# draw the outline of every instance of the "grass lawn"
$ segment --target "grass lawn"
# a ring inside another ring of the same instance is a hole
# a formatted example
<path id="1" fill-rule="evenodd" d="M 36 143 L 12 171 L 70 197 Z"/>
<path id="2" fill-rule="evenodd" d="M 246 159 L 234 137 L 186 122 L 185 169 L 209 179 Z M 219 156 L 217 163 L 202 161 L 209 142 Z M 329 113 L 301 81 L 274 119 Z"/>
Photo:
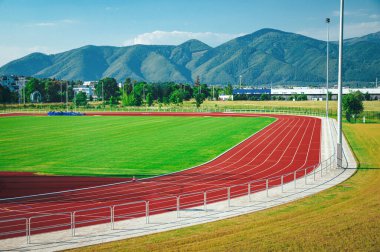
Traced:
<path id="1" fill-rule="evenodd" d="M 274 121 L 272 118 L 194 117 L 1 117 L 0 122 L 0 171 L 17 171 L 36 172 L 42 174 L 67 175 L 105 176 L 149 176 L 163 174 L 191 167 L 208 161 Z"/>
<path id="2" fill-rule="evenodd" d="M 240 107 L 238 106 L 247 107 L 251 106 L 254 107 L 290 107 L 297 108 L 299 107 L 305 109 L 309 108 L 316 109 L 325 109 L 326 103 L 325 101 L 313 101 L 310 100 L 306 101 L 205 101 L 202 106 L 214 107 L 216 105 L 221 108 L 226 107 Z M 380 111 L 380 100 L 378 101 L 364 101 L 363 103 L 365 111 Z M 332 110 L 337 110 L 337 101 L 329 101 L 329 108 L 334 109 Z"/>
<path id="3" fill-rule="evenodd" d="M 228 251 L 379 251 L 380 244 L 380 160 L 377 155 L 380 151 L 380 124 L 344 124 L 344 130 L 360 163 L 360 169 L 353 177 L 341 184 L 316 195 L 291 203 L 257 213 L 249 214 L 225 220 L 152 235 L 89 247 L 76 249 L 75 251 Z"/>

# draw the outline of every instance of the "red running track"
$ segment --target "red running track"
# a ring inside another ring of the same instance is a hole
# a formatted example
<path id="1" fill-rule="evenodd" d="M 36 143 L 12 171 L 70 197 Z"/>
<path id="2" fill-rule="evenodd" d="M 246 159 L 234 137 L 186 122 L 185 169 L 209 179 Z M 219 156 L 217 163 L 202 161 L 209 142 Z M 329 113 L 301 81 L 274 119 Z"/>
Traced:
<path id="1" fill-rule="evenodd" d="M 270 115 L 278 120 L 215 159 L 207 163 L 194 168 L 171 174 L 136 181 L 122 182 L 104 186 L 63 192 L 51 193 L 29 197 L 9 199 L 0 201 L 0 239 L 25 235 L 26 218 L 30 218 L 30 229 L 33 234 L 65 229 L 70 229 L 74 218 L 75 227 L 79 227 L 110 222 L 112 217 L 116 221 L 145 216 L 148 205 L 149 215 L 171 211 L 176 211 L 178 202 L 181 209 L 203 206 L 205 197 L 208 204 L 227 199 L 228 190 L 231 198 L 246 195 L 249 191 L 253 193 L 265 189 L 267 178 L 269 187 L 280 185 L 282 175 L 284 183 L 292 181 L 295 173 L 296 178 L 304 176 L 305 172 L 310 173 L 320 161 L 321 119 L 310 117 L 279 115 Z M 227 113 L 90 113 L 86 115 L 135 116 L 216 116 L 254 117 L 267 115 Z"/>

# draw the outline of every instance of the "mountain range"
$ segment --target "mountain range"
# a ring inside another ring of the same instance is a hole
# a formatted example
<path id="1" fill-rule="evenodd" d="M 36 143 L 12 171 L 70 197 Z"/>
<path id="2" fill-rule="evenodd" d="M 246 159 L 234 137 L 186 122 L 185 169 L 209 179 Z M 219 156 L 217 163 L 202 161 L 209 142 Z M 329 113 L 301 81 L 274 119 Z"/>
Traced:
<path id="1" fill-rule="evenodd" d="M 11 74 L 46 78 L 46 77 L 69 80 L 98 80 L 105 77 L 115 77 L 119 82 L 128 77 L 135 80 L 151 82 L 164 82 L 169 81 L 193 83 L 198 75 L 202 83 L 217 84 L 238 83 L 241 74 L 243 83 L 249 85 L 272 84 L 287 84 L 302 85 L 314 83 L 318 84 L 325 83 L 326 69 L 326 41 L 322 41 L 301 35 L 272 29 L 263 29 L 253 33 L 233 39 L 219 46 L 213 48 L 198 40 L 190 40 L 177 46 L 165 45 L 136 45 L 123 47 L 105 46 L 86 46 L 60 53 L 48 55 L 41 53 L 33 53 L 19 59 L 9 62 L 0 68 L 0 75 L 7 75 Z M 344 81 L 357 82 L 364 82 L 373 81 L 380 73 L 380 32 L 361 37 L 344 40 L 344 53 L 343 76 Z M 332 82 L 337 82 L 338 47 L 337 42 L 330 42 L 330 66 L 329 75 Z"/>

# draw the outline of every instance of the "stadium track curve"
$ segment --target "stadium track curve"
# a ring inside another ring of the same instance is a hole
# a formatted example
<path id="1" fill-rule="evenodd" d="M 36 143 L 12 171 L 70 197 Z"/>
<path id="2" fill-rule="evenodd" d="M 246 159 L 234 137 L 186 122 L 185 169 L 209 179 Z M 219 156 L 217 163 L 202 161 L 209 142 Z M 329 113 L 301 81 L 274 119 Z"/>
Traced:
<path id="1" fill-rule="evenodd" d="M 318 165 L 320 161 L 321 131 L 321 119 L 312 117 L 284 115 L 270 115 L 231 113 L 120 113 L 105 112 L 107 113 L 87 113 L 88 116 L 195 116 L 240 117 L 256 117 L 261 116 L 277 118 L 274 122 L 216 158 L 200 166 L 174 173 L 150 178 L 112 184 L 105 186 L 37 195 L 30 197 L 9 199 L 0 201 L 0 221 L 37 216 L 31 225 L 34 234 L 70 228 L 70 213 L 77 211 L 76 222 L 78 227 L 109 222 L 110 206 L 117 205 L 114 209 L 115 221 L 145 216 L 146 210 L 146 202 L 149 202 L 149 214 L 156 214 L 169 211 L 175 211 L 179 195 L 181 209 L 202 206 L 204 202 L 205 192 L 207 192 L 207 203 L 218 202 L 226 199 L 226 189 L 229 188 L 231 198 L 247 194 L 247 184 L 252 181 L 262 180 L 249 186 L 252 192 L 264 190 L 266 186 L 265 179 L 270 178 L 269 186 L 280 185 L 280 176 L 311 167 L 307 172 L 312 172 L 314 166 Z M 19 230 L 25 230 L 25 222 L 16 220 L 3 223 L 0 228 L 0 233 L 13 233 L 8 235 L 1 235 L 0 239 L 23 235 Z M 292 181 L 295 177 L 291 175 L 283 178 L 285 183 Z M 302 177 L 303 173 L 296 173 L 296 177 Z"/>

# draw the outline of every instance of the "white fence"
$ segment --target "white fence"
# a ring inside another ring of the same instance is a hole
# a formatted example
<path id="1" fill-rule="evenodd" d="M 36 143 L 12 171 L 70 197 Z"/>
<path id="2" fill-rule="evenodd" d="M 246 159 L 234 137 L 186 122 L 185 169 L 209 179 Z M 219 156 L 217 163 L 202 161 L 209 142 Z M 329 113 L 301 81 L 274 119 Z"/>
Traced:
<path id="1" fill-rule="evenodd" d="M 249 181 L 245 183 L 222 187 L 209 190 L 201 190 L 186 194 L 182 194 L 118 204 L 113 204 L 92 208 L 79 209 L 71 212 L 57 212 L 49 214 L 36 214 L 26 218 L 21 218 L 5 220 L 0 220 L 0 239 L 15 237 L 25 236 L 25 241 L 29 244 L 33 235 L 43 233 L 61 230 L 69 230 L 68 235 L 75 236 L 77 228 L 93 225 L 109 223 L 109 229 L 113 230 L 116 222 L 142 217 L 145 217 L 145 223 L 149 224 L 151 216 L 162 213 L 173 212 L 178 220 L 181 218 L 181 211 L 188 209 L 195 208 L 207 214 L 209 204 L 224 201 L 229 208 L 231 199 L 241 197 L 246 197 L 246 201 L 252 203 L 251 195 L 257 192 L 265 191 L 268 197 L 270 188 L 280 187 L 282 192 L 284 192 L 284 185 L 293 183 L 295 188 L 297 188 L 297 180 L 304 178 L 305 184 L 312 183 L 316 183 L 316 179 L 324 176 L 335 169 L 335 154 L 317 165 L 300 169 L 284 174 L 277 176 L 268 177 L 264 179 Z"/>

